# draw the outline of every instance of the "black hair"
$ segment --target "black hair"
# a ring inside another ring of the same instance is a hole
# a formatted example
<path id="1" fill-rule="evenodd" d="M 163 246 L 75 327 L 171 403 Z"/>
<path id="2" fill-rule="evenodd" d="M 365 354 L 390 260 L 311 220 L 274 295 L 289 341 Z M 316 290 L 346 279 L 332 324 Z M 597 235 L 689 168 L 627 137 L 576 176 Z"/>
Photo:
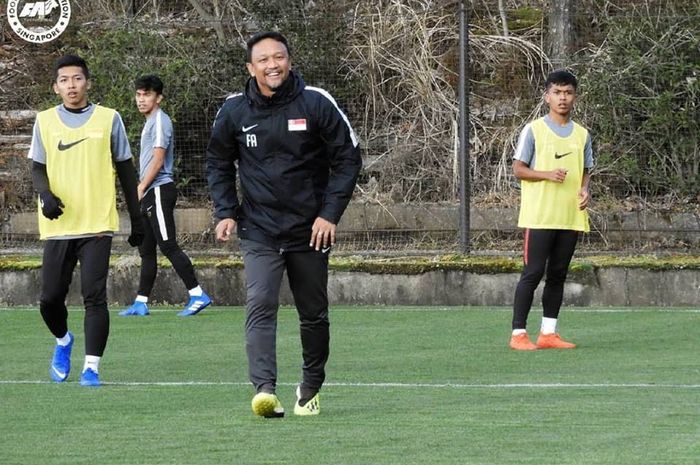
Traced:
<path id="1" fill-rule="evenodd" d="M 135 80 L 134 85 L 136 90 L 154 91 L 157 94 L 162 96 L 164 85 L 162 81 L 158 76 L 154 75 L 147 75 L 139 77 Z"/>
<path id="2" fill-rule="evenodd" d="M 84 59 L 76 55 L 66 55 L 57 59 L 54 64 L 54 82 L 58 77 L 58 73 L 60 69 L 65 67 L 72 66 L 76 66 L 82 68 L 83 73 L 86 79 L 90 79 L 90 76 L 87 64 Z"/>
<path id="3" fill-rule="evenodd" d="M 291 57 L 291 50 L 287 40 L 285 36 L 278 32 L 272 31 L 267 31 L 258 33 L 252 36 L 247 42 L 246 62 L 251 64 L 252 60 L 252 49 L 255 44 L 265 39 L 269 38 L 284 44 L 287 51 L 287 55 Z"/>
<path id="4" fill-rule="evenodd" d="M 568 71 L 561 69 L 553 71 L 547 76 L 545 83 L 545 89 L 548 90 L 553 85 L 563 85 L 561 86 L 571 85 L 576 91 L 578 83 L 577 79 L 574 74 Z"/>

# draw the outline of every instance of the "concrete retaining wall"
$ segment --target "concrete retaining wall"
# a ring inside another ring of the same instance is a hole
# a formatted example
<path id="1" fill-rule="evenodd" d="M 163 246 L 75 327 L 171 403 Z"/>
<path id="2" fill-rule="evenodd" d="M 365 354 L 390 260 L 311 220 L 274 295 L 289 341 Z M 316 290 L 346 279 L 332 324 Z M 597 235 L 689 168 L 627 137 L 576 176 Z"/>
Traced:
<path id="1" fill-rule="evenodd" d="M 452 204 L 398 204 L 383 206 L 355 202 L 351 202 L 337 227 L 341 233 L 372 230 L 418 230 L 431 231 L 458 230 L 459 220 L 459 206 Z M 685 212 L 659 212 L 652 210 L 636 210 L 598 215 L 592 218 L 592 231 L 613 242 L 660 238 L 670 241 L 682 241 L 692 246 L 700 246 L 700 214 Z M 472 207 L 470 215 L 472 231 L 498 231 L 502 232 L 517 231 L 518 208 L 482 208 Z M 211 209 L 176 209 L 175 214 L 176 228 L 179 234 L 201 234 L 212 229 Z M 2 226 L 2 232 L 10 234 L 37 234 L 36 211 L 12 214 Z M 128 218 L 121 212 L 121 225 L 128 225 Z"/>
<path id="2" fill-rule="evenodd" d="M 519 277 L 518 273 L 484 274 L 441 270 L 415 275 L 373 274 L 362 272 L 331 271 L 329 278 L 329 297 L 332 304 L 375 305 L 447 305 L 508 306 L 512 304 L 514 290 Z M 594 271 L 572 274 L 565 287 L 565 304 L 577 306 L 700 306 L 700 270 L 651 271 L 628 268 L 599 268 Z M 201 283 L 217 305 L 245 305 L 245 279 L 242 269 L 208 267 L 196 270 Z M 36 305 L 39 299 L 40 270 L 0 272 L 0 305 Z M 138 265 L 117 265 L 112 268 L 108 285 L 109 301 L 113 307 L 132 302 L 138 283 Z M 188 299 L 182 283 L 171 268 L 160 270 L 151 300 L 158 303 L 181 304 Z M 68 300 L 70 305 L 81 305 L 79 274 L 75 274 Z M 280 300 L 282 304 L 292 304 L 293 300 L 285 280 Z M 542 284 L 535 298 L 535 302 L 540 302 Z"/>

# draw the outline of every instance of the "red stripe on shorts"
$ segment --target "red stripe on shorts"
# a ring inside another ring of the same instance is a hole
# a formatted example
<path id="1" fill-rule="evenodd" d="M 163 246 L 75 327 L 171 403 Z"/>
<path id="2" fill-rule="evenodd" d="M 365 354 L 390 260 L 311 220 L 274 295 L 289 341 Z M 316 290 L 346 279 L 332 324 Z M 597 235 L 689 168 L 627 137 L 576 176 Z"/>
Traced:
<path id="1" fill-rule="evenodd" d="M 529 239 L 530 231 L 529 229 L 525 229 L 524 244 L 524 252 L 523 256 L 524 264 L 527 265 L 528 263 L 528 251 Z"/>

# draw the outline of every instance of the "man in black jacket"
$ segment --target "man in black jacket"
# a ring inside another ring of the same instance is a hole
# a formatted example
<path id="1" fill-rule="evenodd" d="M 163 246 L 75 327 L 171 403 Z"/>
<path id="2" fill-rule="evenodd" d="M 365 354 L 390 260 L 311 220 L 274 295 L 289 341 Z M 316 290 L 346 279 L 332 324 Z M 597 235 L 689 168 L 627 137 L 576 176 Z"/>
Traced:
<path id="1" fill-rule="evenodd" d="M 265 417 L 282 417 L 285 411 L 276 395 L 276 328 L 281 280 L 285 268 L 299 315 L 303 358 L 303 378 L 296 391 L 297 398 L 294 413 L 298 415 L 316 415 L 320 412 L 319 391 L 325 378 L 325 367 L 329 352 L 329 328 L 327 286 L 328 254 L 336 238 L 336 226 L 349 202 L 361 167 L 361 160 L 358 142 L 348 120 L 332 97 L 323 89 L 306 86 L 301 77 L 292 71 L 289 47 L 285 37 L 275 31 L 255 34 L 247 43 L 247 68 L 250 76 L 244 92 L 230 96 L 217 114 L 207 152 L 207 174 L 217 220 L 216 235 L 218 240 L 229 241 L 235 228 L 241 241 L 247 284 L 246 341 L 250 379 L 257 391 L 252 403 L 253 413 Z M 236 188 L 237 170 L 243 193 L 240 205 Z"/>

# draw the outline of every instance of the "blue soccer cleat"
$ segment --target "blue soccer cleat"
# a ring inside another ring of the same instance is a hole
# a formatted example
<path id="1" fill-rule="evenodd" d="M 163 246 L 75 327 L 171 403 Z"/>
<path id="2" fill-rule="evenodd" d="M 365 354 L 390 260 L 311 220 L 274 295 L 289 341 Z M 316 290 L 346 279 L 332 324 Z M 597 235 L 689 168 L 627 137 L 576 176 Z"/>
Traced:
<path id="1" fill-rule="evenodd" d="M 91 369 L 92 368 L 88 368 L 82 372 L 80 379 L 80 385 L 90 387 L 99 387 L 100 385 L 99 374 Z"/>
<path id="2" fill-rule="evenodd" d="M 182 311 L 177 314 L 180 316 L 191 316 L 195 315 L 211 304 L 212 302 L 210 298 L 207 294 L 203 292 L 201 296 L 191 296 L 189 301 L 185 307 Z"/>
<path id="3" fill-rule="evenodd" d="M 118 314 L 121 316 L 145 316 L 149 315 L 149 310 L 147 304 L 144 302 L 140 302 L 136 301 L 130 306 Z"/>
<path id="4" fill-rule="evenodd" d="M 51 379 L 57 383 L 65 381 L 70 373 L 71 363 L 70 357 L 71 357 L 72 348 L 74 341 L 73 333 L 69 332 L 67 333 L 70 337 L 70 341 L 68 345 L 64 346 L 57 344 L 55 348 L 53 356 L 49 370 Z"/>

